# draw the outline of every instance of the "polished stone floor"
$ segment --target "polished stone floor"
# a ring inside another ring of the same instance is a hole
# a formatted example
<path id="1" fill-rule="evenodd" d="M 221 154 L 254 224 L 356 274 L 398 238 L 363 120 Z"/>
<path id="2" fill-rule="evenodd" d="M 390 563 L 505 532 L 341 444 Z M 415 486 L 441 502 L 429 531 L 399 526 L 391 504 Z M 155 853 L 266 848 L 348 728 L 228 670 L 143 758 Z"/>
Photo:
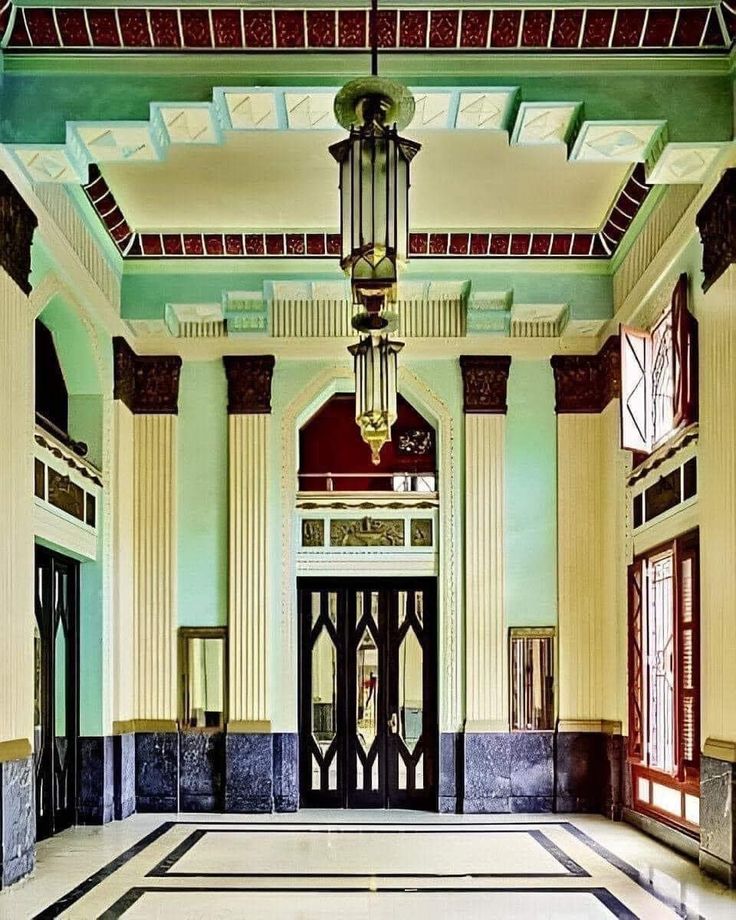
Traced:
<path id="1" fill-rule="evenodd" d="M 39 845 L 35 876 L 0 895 L 0 918 L 65 917 L 90 918 L 247 918 L 251 920 L 327 920 L 392 920 L 406 917 L 499 920 L 641 918 L 645 920 L 679 917 L 721 920 L 736 918 L 736 895 L 701 875 L 695 865 L 628 826 L 589 816 L 442 816 L 403 812 L 303 812 L 295 816 L 249 816 L 139 815 L 103 828 L 75 828 Z"/>

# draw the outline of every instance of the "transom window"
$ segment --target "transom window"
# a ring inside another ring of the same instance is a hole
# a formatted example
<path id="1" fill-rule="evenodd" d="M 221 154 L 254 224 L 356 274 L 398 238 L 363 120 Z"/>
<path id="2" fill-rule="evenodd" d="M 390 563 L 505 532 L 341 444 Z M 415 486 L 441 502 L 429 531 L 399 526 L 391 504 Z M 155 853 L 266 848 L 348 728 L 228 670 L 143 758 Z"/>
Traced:
<path id="1" fill-rule="evenodd" d="M 622 447 L 648 454 L 668 438 L 675 430 L 696 420 L 697 414 L 697 323 L 687 308 L 688 277 L 682 274 L 674 291 L 669 305 L 650 330 L 621 327 L 621 366 L 622 384 L 621 417 Z"/>

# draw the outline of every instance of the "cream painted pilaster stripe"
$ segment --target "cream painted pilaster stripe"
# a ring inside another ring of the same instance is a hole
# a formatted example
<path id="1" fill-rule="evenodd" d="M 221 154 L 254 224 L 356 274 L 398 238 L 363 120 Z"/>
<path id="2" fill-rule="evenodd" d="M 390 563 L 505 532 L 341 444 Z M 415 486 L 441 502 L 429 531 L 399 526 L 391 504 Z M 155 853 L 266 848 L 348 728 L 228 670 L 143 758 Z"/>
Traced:
<path id="1" fill-rule="evenodd" d="M 270 433 L 270 396 L 274 359 L 270 356 L 228 356 L 224 360 L 228 382 L 229 444 L 229 687 L 228 718 L 231 730 L 269 731 L 271 722 L 271 701 L 269 660 L 270 644 L 271 589 L 268 570 L 268 448 Z"/>
<path id="2" fill-rule="evenodd" d="M 506 634 L 504 584 L 504 449 L 507 382 L 511 360 L 509 356 L 462 356 L 460 360 L 464 392 L 466 475 L 465 559 L 466 613 L 466 680 L 465 731 L 470 732 L 509 731 L 508 643 Z"/>
<path id="3" fill-rule="evenodd" d="M 135 658 L 135 712 L 139 719 L 175 719 L 177 714 L 176 689 L 176 445 L 176 417 L 172 415 L 155 415 L 141 414 L 134 417 L 134 464 L 135 626 L 134 630 Z"/>

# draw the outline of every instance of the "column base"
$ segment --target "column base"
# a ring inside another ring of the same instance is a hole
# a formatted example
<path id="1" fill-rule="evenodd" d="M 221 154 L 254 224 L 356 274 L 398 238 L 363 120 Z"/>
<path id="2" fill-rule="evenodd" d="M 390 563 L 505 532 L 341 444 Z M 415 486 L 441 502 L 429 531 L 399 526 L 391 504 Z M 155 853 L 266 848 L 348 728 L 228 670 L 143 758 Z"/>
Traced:
<path id="1" fill-rule="evenodd" d="M 701 758 L 700 805 L 700 841 L 699 864 L 703 871 L 731 887 L 736 887 L 736 770 L 736 764 L 730 760 L 723 760 L 703 754 Z M 706 744 L 706 749 L 711 743 L 710 738 Z"/>
<path id="2" fill-rule="evenodd" d="M 13 884 L 32 872 L 35 865 L 35 852 L 36 830 L 33 757 L 17 760 L 0 762 L 0 889 Z"/>
<path id="3" fill-rule="evenodd" d="M 113 736 L 113 807 L 115 820 L 123 820 L 136 812 L 136 767 L 135 736 L 132 732 Z"/>
<path id="4" fill-rule="evenodd" d="M 135 734 L 135 781 L 136 807 L 138 812 L 157 813 L 176 812 L 178 808 L 179 758 L 179 735 L 174 732 L 140 732 Z"/>
<path id="5" fill-rule="evenodd" d="M 82 825 L 91 824 L 106 824 L 114 819 L 114 783 L 113 738 L 109 736 L 87 736 L 78 738 L 78 757 L 77 823 Z"/>

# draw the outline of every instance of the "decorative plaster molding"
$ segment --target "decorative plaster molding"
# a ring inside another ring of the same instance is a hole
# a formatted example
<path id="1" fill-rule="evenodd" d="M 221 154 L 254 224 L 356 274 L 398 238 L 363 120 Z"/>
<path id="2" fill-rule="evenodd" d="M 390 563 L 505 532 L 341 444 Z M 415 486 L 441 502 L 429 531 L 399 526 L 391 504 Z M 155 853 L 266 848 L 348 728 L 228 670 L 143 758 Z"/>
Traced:
<path id="1" fill-rule="evenodd" d="M 178 395 L 180 372 L 182 361 L 179 356 L 168 355 L 162 356 L 137 355 L 123 337 L 113 337 L 114 366 L 114 398 L 119 399 L 135 414 L 178 414 Z"/>
<path id="2" fill-rule="evenodd" d="M 22 6 L 8 2 L 0 13 L 0 34 L 11 51 L 31 52 L 49 50 L 73 52 L 82 49 L 97 49 L 120 54 L 128 53 L 242 51 L 294 53 L 306 49 L 332 49 L 360 54 L 370 48 L 369 10 L 355 8 L 291 9 L 260 7 L 241 10 L 233 6 L 191 8 L 186 4 L 130 9 L 121 1 L 116 7 L 54 6 Z M 702 1 L 700 6 L 660 7 L 618 5 L 520 9 L 499 3 L 465 9 L 389 8 L 378 11 L 378 44 L 381 51 L 476 52 L 485 48 L 494 51 L 614 53 L 653 53 L 726 49 L 734 36 L 734 15 L 726 2 L 716 6 Z"/>
<path id="3" fill-rule="evenodd" d="M 730 740 L 724 740 L 711 737 L 708 737 L 704 743 L 702 751 L 703 755 L 711 758 L 730 763 L 736 763 L 736 741 Z"/>
<path id="4" fill-rule="evenodd" d="M 606 342 L 597 355 L 554 355 L 551 360 L 555 380 L 557 413 L 601 413 L 611 400 L 620 396 L 620 354 L 618 337 L 612 336 Z"/>
<path id="5" fill-rule="evenodd" d="M 703 246 L 703 270 L 704 278 L 702 288 L 705 293 L 736 260 L 736 168 L 729 168 L 724 173 L 710 197 L 697 214 L 696 219 Z"/>
<path id="6" fill-rule="evenodd" d="M 503 355 L 489 356 L 461 355 L 459 359 L 463 379 L 464 399 L 463 411 L 467 413 L 498 414 L 506 414 L 507 410 L 506 396 L 511 357 Z"/>
<path id="7" fill-rule="evenodd" d="M 32 292 L 29 278 L 31 267 L 31 246 L 34 231 L 38 223 L 37 217 L 24 200 L 4 172 L 0 171 L 0 265 L 27 296 Z"/>
<path id="8" fill-rule="evenodd" d="M 228 414 L 271 414 L 271 385 L 275 359 L 273 355 L 246 356 L 242 355 L 231 355 L 223 357 L 228 386 Z"/>

